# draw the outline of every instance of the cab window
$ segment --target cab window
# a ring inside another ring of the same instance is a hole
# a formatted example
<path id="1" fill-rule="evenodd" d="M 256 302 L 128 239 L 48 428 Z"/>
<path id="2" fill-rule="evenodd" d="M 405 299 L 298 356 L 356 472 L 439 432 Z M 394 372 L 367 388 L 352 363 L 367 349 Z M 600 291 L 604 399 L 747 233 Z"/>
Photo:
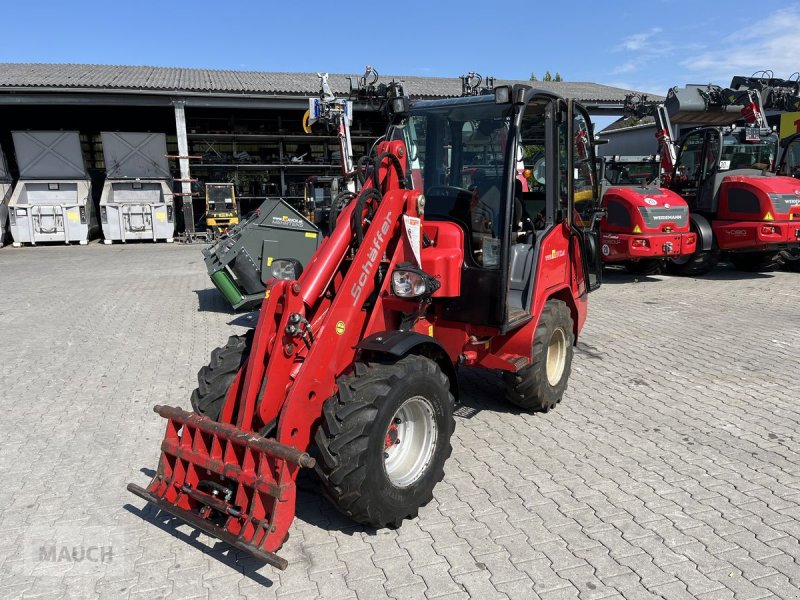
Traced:
<path id="1" fill-rule="evenodd" d="M 703 152 L 705 136 L 705 131 L 698 131 L 687 136 L 681 145 L 680 152 L 675 170 L 675 176 L 674 180 L 676 184 L 683 186 L 697 187 L 701 179 L 703 171 Z"/>

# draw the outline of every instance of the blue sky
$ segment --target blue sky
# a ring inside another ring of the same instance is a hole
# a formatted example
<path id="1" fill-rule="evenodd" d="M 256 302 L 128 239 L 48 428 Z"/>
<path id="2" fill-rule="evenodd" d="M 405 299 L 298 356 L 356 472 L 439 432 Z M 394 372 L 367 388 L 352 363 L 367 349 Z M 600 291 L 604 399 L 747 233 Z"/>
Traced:
<path id="1" fill-rule="evenodd" d="M 558 71 L 568 80 L 596 82 L 663 94 L 668 87 L 691 82 L 728 84 L 731 74 L 749 74 L 758 69 L 772 68 L 779 77 L 800 70 L 800 4 L 770 1 L 750 2 L 671 1 L 541 2 L 517 3 L 438 0 L 395 2 L 279 2 L 219 1 L 167 2 L 65 2 L 44 1 L 7 3 L 3 8 L 4 31 L 0 55 L 1 62 L 61 62 L 171 66 L 278 71 L 323 71 L 359 74 L 367 63 L 386 74 L 453 76 L 472 70 L 502 78 L 527 79 L 531 72 Z"/>

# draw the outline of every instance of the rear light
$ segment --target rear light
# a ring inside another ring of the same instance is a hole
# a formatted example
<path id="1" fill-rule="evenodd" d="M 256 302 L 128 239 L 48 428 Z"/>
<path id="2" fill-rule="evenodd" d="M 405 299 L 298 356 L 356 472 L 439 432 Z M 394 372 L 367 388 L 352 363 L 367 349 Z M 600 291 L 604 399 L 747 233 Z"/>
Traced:
<path id="1" fill-rule="evenodd" d="M 765 225 L 761 227 L 761 234 L 764 235 L 773 235 L 778 233 L 778 227 L 775 226 Z"/>
<path id="2" fill-rule="evenodd" d="M 695 234 L 687 234 L 686 238 L 686 242 L 689 244 L 695 243 L 696 239 L 696 238 Z"/>
<path id="3" fill-rule="evenodd" d="M 637 238 L 632 241 L 631 247 L 636 248 L 644 248 L 649 246 L 649 243 L 647 239 L 643 238 Z"/>
<path id="4" fill-rule="evenodd" d="M 81 206 L 80 208 L 79 206 L 80 221 L 82 224 L 86 224 L 87 220 L 86 207 Z"/>
<path id="5" fill-rule="evenodd" d="M 171 206 L 167 206 L 167 218 L 168 222 L 172 222 L 173 220 L 173 207 Z"/>
<path id="6" fill-rule="evenodd" d="M 108 223 L 107 213 L 107 209 L 104 205 L 100 208 L 101 212 L 101 221 L 104 225 Z"/>

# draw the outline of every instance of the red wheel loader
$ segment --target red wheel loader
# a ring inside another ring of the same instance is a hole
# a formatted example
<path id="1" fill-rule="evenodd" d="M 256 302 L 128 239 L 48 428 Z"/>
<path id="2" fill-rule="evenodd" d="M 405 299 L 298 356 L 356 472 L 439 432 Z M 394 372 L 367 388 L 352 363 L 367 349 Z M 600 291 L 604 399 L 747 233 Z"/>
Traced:
<path id="1" fill-rule="evenodd" d="M 776 169 L 776 174 L 793 178 L 796 180 L 800 179 L 800 133 L 797 133 L 781 141 L 783 148 L 780 160 Z M 800 246 L 796 246 L 783 251 L 782 256 L 784 270 L 800 272 Z M 795 191 L 795 198 L 791 201 L 796 205 L 800 205 L 800 181 L 798 181 L 798 187 Z M 800 217 L 792 215 L 796 218 Z"/>
<path id="2" fill-rule="evenodd" d="M 667 265 L 672 273 L 683 275 L 705 274 L 714 267 L 723 252 L 738 270 L 768 271 L 779 264 L 781 251 L 790 250 L 800 245 L 800 206 L 795 204 L 797 181 L 774 173 L 778 155 L 778 137 L 766 124 L 762 91 L 748 86 L 734 78 L 731 88 L 692 85 L 669 90 L 665 104 L 673 123 L 710 123 L 715 125 L 697 128 L 684 135 L 678 142 L 674 169 L 668 187 L 681 195 L 690 206 L 693 229 L 698 235 L 698 247 L 694 255 L 683 260 L 673 260 Z M 729 126 L 742 118 L 746 126 Z"/>
<path id="3" fill-rule="evenodd" d="M 661 272 L 667 260 L 692 255 L 696 250 L 697 235 L 690 231 L 688 204 L 672 191 L 659 187 L 661 176 L 659 159 L 655 156 L 614 156 L 606 158 L 603 164 L 602 180 L 604 189 L 600 205 L 606 212 L 600 223 L 600 237 L 601 251 L 604 263 L 623 265 L 630 273 L 648 275 Z"/>
<path id="4" fill-rule="evenodd" d="M 597 191 L 593 148 L 575 136 L 590 127 L 588 113 L 577 103 L 526 86 L 498 87 L 492 95 L 418 102 L 411 107 L 407 98 L 391 99 L 392 125 L 373 158 L 369 180 L 355 200 L 345 206 L 335 228 L 302 272 L 294 259 L 274 259 L 257 326 L 247 335 L 231 337 L 201 370 L 192 399 L 193 412 L 161 405 L 153 410 L 168 420 L 157 473 L 146 489 L 130 483 L 129 491 L 201 530 L 282 569 L 287 561 L 276 554 L 287 536 L 295 514 L 296 478 L 300 468 L 314 468 L 333 504 L 356 521 L 375 527 L 398 526 L 430 500 L 451 449 L 454 405 L 458 397 L 457 367 L 500 370 L 508 400 L 524 409 L 546 411 L 557 405 L 566 389 L 574 345 L 586 318 L 588 292 L 601 282 L 596 233 L 578 228 L 572 220 L 574 195 L 581 185 Z M 520 149 L 543 147 L 549 159 L 543 190 L 523 199 L 516 198 L 516 158 Z M 523 231 L 515 227 L 514 208 L 519 200 L 542 213 L 540 224 Z M 478 168 L 484 173 L 480 186 L 466 190 L 462 178 Z M 422 179 L 424 190 L 409 188 L 412 169 Z"/>

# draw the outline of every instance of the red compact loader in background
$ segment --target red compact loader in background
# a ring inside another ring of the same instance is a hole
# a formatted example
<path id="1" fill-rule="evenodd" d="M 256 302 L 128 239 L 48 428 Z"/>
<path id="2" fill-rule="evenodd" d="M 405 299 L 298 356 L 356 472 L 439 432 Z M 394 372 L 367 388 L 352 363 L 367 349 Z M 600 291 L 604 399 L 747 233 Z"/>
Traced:
<path id="1" fill-rule="evenodd" d="M 456 366 L 501 370 L 508 400 L 524 409 L 546 411 L 557 405 L 566 389 L 574 345 L 586 318 L 588 292 L 601 282 L 596 232 L 578 229 L 571 218 L 577 185 L 598 192 L 593 147 L 575 133 L 590 130 L 588 113 L 577 103 L 525 86 L 503 87 L 486 96 L 417 102 L 410 110 L 407 98 L 392 99 L 393 123 L 372 160 L 370 179 L 355 199 L 344 207 L 336 226 L 301 274 L 296 260 L 275 259 L 256 328 L 212 352 L 210 365 L 201 369 L 192 399 L 193 412 L 161 405 L 153 409 L 168 421 L 157 473 L 146 489 L 130 483 L 128 490 L 201 530 L 282 569 L 288 565 L 278 554 L 295 515 L 296 479 L 299 468 L 314 468 L 334 505 L 355 520 L 373 527 L 398 526 L 430 500 L 451 449 L 454 404 L 458 396 Z M 515 228 L 517 155 L 542 147 L 548 159 L 543 189 L 524 200 L 541 211 L 540 223 L 525 230 Z M 462 178 L 478 168 L 484 173 L 479 185 L 467 191 Z M 416 169 L 425 190 L 409 190 L 410 169 Z M 478 137 L 484 150 L 474 153 Z"/>
<path id="2" fill-rule="evenodd" d="M 661 176 L 660 163 L 657 156 L 609 156 L 601 163 L 603 192 L 600 206 L 606 212 L 600 223 L 600 240 L 603 262 L 608 265 L 615 264 L 624 265 L 629 272 L 644 275 L 661 273 L 667 260 L 690 255 L 695 252 L 697 237 L 690 229 L 688 205 L 681 197 L 669 190 L 659 187 Z"/>

